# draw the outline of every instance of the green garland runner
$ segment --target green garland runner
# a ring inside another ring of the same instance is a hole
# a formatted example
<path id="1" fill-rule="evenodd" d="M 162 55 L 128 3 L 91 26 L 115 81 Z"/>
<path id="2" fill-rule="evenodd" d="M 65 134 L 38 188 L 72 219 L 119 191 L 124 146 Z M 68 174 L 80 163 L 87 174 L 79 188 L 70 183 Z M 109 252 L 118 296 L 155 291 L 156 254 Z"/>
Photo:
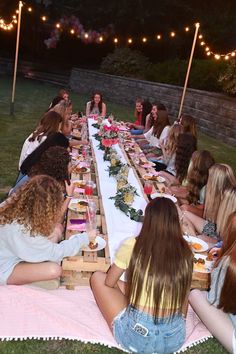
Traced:
<path id="1" fill-rule="evenodd" d="M 138 195 L 136 189 L 129 184 L 127 183 L 124 187 L 118 190 L 115 196 L 108 198 L 110 199 L 114 199 L 116 208 L 120 209 L 123 212 L 133 220 L 137 222 L 141 222 L 143 218 L 143 212 L 141 209 L 137 210 L 125 202 L 125 194 L 126 194 L 128 190 L 133 190 L 132 191 L 134 195 Z M 98 142 L 99 140 L 99 144 L 98 146 L 99 150 L 103 150 L 104 151 L 104 155 L 103 157 L 104 161 L 111 161 L 112 148 L 102 145 L 102 141 L 103 137 L 99 134 L 97 133 L 93 135 Z M 111 165 L 108 167 L 109 177 L 112 177 L 110 176 L 116 177 L 119 173 L 121 169 L 121 168 L 126 165 L 119 160 L 118 159 L 115 165 Z M 91 125 L 99 130 L 100 126 L 100 125 L 96 123 L 95 123 Z"/>

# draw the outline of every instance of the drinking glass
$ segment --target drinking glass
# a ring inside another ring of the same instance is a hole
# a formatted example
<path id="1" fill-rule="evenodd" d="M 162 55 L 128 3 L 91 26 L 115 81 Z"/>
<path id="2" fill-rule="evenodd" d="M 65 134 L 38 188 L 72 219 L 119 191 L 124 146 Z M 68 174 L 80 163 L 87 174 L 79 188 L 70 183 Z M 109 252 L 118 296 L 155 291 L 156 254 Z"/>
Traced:
<path id="1" fill-rule="evenodd" d="M 151 181 L 146 181 L 144 184 L 144 190 L 145 194 L 150 195 L 152 192 L 153 186 Z"/>
<path id="2" fill-rule="evenodd" d="M 85 195 L 91 196 L 92 194 L 93 196 L 94 183 L 91 181 L 87 181 L 85 187 Z"/>

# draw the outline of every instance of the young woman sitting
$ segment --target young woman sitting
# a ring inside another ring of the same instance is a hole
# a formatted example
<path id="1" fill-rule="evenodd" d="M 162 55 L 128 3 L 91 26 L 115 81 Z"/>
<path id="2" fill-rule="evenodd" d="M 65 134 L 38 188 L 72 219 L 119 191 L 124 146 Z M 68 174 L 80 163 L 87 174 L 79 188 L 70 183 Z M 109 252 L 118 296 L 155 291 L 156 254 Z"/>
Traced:
<path id="1" fill-rule="evenodd" d="M 56 180 L 48 176 L 41 175 L 34 177 L 24 185 L 5 202 L 0 208 L 0 284 L 18 285 L 45 280 L 58 278 L 61 274 L 61 267 L 59 263 L 64 257 L 75 255 L 84 244 L 88 245 L 88 238 L 86 234 L 76 235 L 65 241 L 59 244 L 49 241 L 48 237 L 53 231 L 61 216 L 61 209 L 64 199 L 61 186 Z"/>
<path id="2" fill-rule="evenodd" d="M 167 138 L 165 144 L 160 144 L 162 152 L 162 156 L 158 157 L 150 157 L 147 159 L 155 163 L 155 167 L 156 171 L 165 171 L 172 174 L 174 177 L 176 174 L 175 160 L 176 158 L 176 151 L 179 133 L 180 135 L 182 132 L 182 126 L 180 125 L 175 124 L 170 127 Z"/>
<path id="3" fill-rule="evenodd" d="M 175 154 L 174 168 L 172 168 L 172 171 L 160 171 L 160 175 L 164 177 L 166 180 L 168 187 L 175 185 L 182 185 L 186 183 L 186 179 L 190 161 L 193 153 L 197 148 L 197 143 L 196 138 L 192 135 L 188 133 L 182 133 L 178 135 L 177 144 Z"/>
<path id="4" fill-rule="evenodd" d="M 185 133 L 189 133 L 192 134 L 197 140 L 197 131 L 195 119 L 191 116 L 189 115 L 183 114 L 180 118 L 179 124 L 181 124 L 183 128 L 183 132 Z"/>
<path id="5" fill-rule="evenodd" d="M 189 298 L 189 302 L 196 313 L 208 329 L 219 341 L 226 349 L 230 353 L 236 353 L 236 303 L 235 299 L 236 289 L 236 219 L 236 211 L 228 217 L 223 234 L 223 244 L 219 257 L 214 266 L 211 276 L 211 284 L 209 292 L 204 292 L 196 289 L 191 291 Z"/>
<path id="6" fill-rule="evenodd" d="M 232 169 L 230 166 L 223 164 L 214 164 L 209 170 L 209 175 L 206 190 L 205 204 L 204 209 L 203 218 L 200 217 L 188 211 L 183 210 L 183 222 L 186 227 L 186 231 L 192 234 L 204 234 L 212 238 L 218 239 L 220 236 L 224 222 L 226 216 L 233 212 L 236 205 L 235 191 L 231 188 L 236 186 L 236 180 Z M 181 209 L 185 209 L 182 206 Z"/>
<path id="7" fill-rule="evenodd" d="M 150 130 L 142 135 L 138 136 L 139 140 L 136 141 L 141 145 L 141 146 L 144 152 L 144 153 L 148 154 L 147 157 L 151 157 L 153 156 L 160 155 L 161 151 L 161 144 L 165 142 L 167 138 L 170 126 L 170 125 L 167 112 L 164 114 L 159 115 L 158 112 L 157 108 L 157 104 L 153 104 L 151 114 L 151 126 Z M 144 141 L 142 140 L 145 139 Z"/>
<path id="8" fill-rule="evenodd" d="M 102 93 L 96 92 L 92 95 L 91 101 L 87 102 L 86 107 L 86 116 L 95 115 L 106 117 L 106 105 L 103 101 Z"/>
<path id="9" fill-rule="evenodd" d="M 206 150 L 200 151 L 195 151 L 192 156 L 190 162 L 186 179 L 186 186 L 174 187 L 170 188 L 172 193 L 181 201 L 182 205 L 181 209 L 184 210 L 189 211 L 201 217 L 203 216 L 204 203 L 205 199 L 205 193 L 209 172 L 210 167 L 214 165 L 215 161 L 210 152 Z"/>
<path id="10" fill-rule="evenodd" d="M 181 347 L 185 339 L 185 322 L 183 314 L 191 283 L 193 263 L 193 255 L 187 243 L 183 238 L 176 206 L 172 201 L 166 198 L 156 198 L 147 205 L 143 225 L 138 237 L 129 238 L 122 244 L 115 257 L 114 262 L 107 274 L 100 272 L 94 273 L 91 278 L 91 287 L 99 308 L 113 333 L 116 340 L 125 350 L 141 353 L 168 353 L 176 351 Z M 127 281 L 125 284 L 118 279 L 127 269 Z"/>
<path id="11" fill-rule="evenodd" d="M 232 212 L 236 210 L 236 187 L 230 187 L 224 191 L 224 194 L 218 210 L 217 217 L 215 222 L 211 222 L 195 215 L 189 212 L 184 212 L 184 216 L 185 224 L 186 228 L 191 230 L 191 234 L 197 233 L 198 234 L 204 234 L 209 237 L 209 243 L 213 238 L 219 241 L 222 240 L 222 234 L 228 217 Z"/>
<path id="12" fill-rule="evenodd" d="M 39 124 L 35 131 L 32 133 L 30 135 L 25 141 L 22 148 L 19 161 L 19 170 L 26 157 L 28 156 L 42 143 L 44 142 L 49 135 L 59 132 L 61 129 L 63 119 L 62 119 L 61 115 L 56 112 L 51 111 L 46 113 L 45 113 L 41 119 Z"/>
<path id="13" fill-rule="evenodd" d="M 149 100 L 147 100 L 137 99 L 135 105 L 135 110 L 134 115 L 136 119 L 134 123 L 127 123 L 128 127 L 132 130 L 130 130 L 131 135 L 139 135 L 143 134 L 146 126 L 146 121 L 148 118 L 150 114 L 152 107 L 152 105 Z M 148 131 L 150 129 L 149 127 Z"/>

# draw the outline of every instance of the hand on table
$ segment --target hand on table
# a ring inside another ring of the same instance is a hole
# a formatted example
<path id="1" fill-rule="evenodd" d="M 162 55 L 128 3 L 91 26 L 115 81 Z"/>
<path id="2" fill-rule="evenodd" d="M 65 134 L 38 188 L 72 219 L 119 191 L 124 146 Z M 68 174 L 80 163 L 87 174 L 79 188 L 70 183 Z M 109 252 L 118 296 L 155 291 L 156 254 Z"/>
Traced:
<path id="1" fill-rule="evenodd" d="M 75 187 L 76 186 L 72 183 L 74 182 L 70 182 L 70 186 L 67 182 L 68 181 L 65 181 L 66 193 L 68 196 L 73 196 L 74 191 Z"/>

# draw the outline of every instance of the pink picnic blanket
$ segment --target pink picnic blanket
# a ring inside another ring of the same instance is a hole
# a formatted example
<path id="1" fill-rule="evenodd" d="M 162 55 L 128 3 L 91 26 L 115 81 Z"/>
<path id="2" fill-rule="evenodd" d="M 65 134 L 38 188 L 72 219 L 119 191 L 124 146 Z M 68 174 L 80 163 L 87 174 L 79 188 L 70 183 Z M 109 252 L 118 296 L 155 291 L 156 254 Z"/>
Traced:
<path id="1" fill-rule="evenodd" d="M 98 343 L 111 347 L 119 347 L 112 335 L 97 306 L 90 288 L 86 287 L 77 287 L 75 291 L 62 288 L 50 291 L 26 286 L 0 286 L 0 340 L 25 339 L 73 339 L 85 342 Z M 189 308 L 187 319 L 187 335 L 185 343 L 181 350 L 183 350 L 192 345 L 211 337 L 210 333 L 193 312 L 191 308 Z"/>

